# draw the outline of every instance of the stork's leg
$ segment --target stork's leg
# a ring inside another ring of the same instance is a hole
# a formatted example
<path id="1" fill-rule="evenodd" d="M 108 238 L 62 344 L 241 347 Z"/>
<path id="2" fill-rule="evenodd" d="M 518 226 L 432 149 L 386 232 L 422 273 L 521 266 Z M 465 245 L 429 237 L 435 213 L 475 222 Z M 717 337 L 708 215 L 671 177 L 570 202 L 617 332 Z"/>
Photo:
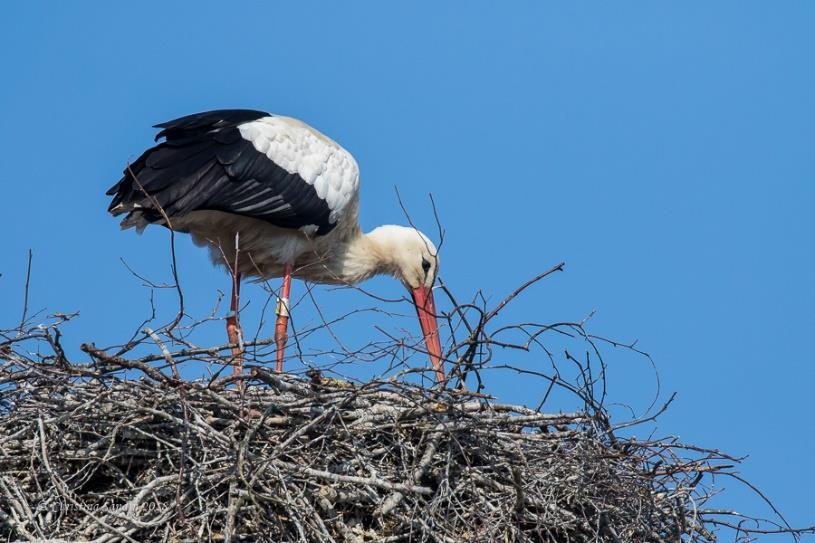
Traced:
<path id="1" fill-rule="evenodd" d="M 287 342 L 287 329 L 289 317 L 289 301 L 291 281 L 291 276 L 293 269 L 293 264 L 287 263 L 284 268 L 283 282 L 281 290 L 281 294 L 278 299 L 276 311 L 277 317 L 275 332 L 275 338 L 277 349 L 277 357 L 276 372 L 282 372 L 285 347 Z"/>
<path id="2" fill-rule="evenodd" d="M 241 273 L 233 270 L 232 277 L 232 290 L 230 306 L 230 314 L 226 320 L 226 326 L 229 343 L 233 344 L 232 351 L 233 375 L 240 375 L 243 370 L 243 361 L 242 352 L 243 338 L 238 315 L 240 292 Z M 242 390 L 242 382 L 239 386 Z"/>

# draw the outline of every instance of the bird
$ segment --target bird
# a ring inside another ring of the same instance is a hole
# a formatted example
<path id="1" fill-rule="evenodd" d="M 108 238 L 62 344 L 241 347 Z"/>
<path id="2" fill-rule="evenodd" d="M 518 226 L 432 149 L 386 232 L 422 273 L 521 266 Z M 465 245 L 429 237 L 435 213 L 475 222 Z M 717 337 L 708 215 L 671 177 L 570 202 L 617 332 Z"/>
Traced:
<path id="1" fill-rule="evenodd" d="M 251 109 L 222 109 L 192 114 L 158 124 L 155 143 L 124 169 L 121 179 L 105 193 L 113 197 L 107 210 L 114 216 L 126 214 L 121 223 L 122 229 L 134 228 L 139 234 L 149 225 L 159 225 L 177 232 L 190 234 L 194 243 L 208 248 L 212 262 L 225 268 L 232 276 L 231 310 L 226 320 L 227 335 L 237 361 L 233 370 L 236 375 L 242 374 L 242 334 L 238 317 L 240 287 L 242 278 L 283 278 L 276 306 L 276 371 L 282 372 L 287 340 L 292 277 L 321 284 L 352 285 L 379 274 L 390 275 L 400 281 L 411 294 L 437 383 L 444 384 L 445 376 L 433 290 L 439 267 L 438 250 L 428 236 L 412 226 L 382 225 L 364 234 L 359 224 L 359 168 L 353 156 L 343 147 L 314 128 L 294 118 Z"/>

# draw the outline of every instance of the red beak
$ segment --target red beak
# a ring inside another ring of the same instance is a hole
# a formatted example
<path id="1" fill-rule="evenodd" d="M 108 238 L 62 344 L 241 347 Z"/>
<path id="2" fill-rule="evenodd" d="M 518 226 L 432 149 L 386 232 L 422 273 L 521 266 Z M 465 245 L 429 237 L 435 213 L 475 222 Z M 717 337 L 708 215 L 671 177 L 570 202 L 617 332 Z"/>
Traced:
<path id="1" fill-rule="evenodd" d="M 422 286 L 411 290 L 414 302 L 432 365 L 436 372 L 437 380 L 439 384 L 444 384 L 446 380 L 443 366 L 441 349 L 433 292 L 427 287 Z"/>

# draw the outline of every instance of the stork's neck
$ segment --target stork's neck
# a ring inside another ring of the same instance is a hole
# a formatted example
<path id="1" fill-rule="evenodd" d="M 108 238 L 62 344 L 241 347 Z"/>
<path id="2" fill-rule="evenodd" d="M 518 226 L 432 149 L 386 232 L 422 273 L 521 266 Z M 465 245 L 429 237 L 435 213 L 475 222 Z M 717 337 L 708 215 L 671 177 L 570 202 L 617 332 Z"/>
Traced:
<path id="1" fill-rule="evenodd" d="M 380 227 L 368 233 L 357 232 L 347 244 L 344 253 L 338 262 L 339 266 L 338 274 L 345 283 L 357 283 L 378 274 L 384 274 L 395 275 L 397 271 L 394 255 L 393 241 L 387 230 L 387 227 Z"/>

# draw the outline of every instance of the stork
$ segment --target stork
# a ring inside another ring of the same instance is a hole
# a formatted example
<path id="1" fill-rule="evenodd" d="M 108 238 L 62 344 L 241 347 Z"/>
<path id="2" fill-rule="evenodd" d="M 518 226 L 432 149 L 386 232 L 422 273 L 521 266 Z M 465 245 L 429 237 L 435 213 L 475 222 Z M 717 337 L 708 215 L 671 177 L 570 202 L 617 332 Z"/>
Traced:
<path id="1" fill-rule="evenodd" d="M 445 379 L 432 287 L 438 272 L 439 261 L 436 248 L 428 237 L 413 227 L 385 225 L 363 234 L 358 223 L 359 201 L 359 169 L 352 155 L 331 139 L 299 120 L 255 110 L 227 109 L 193 114 L 156 125 L 160 130 L 154 140 L 165 140 L 150 148 L 125 169 L 123 177 L 106 193 L 113 198 L 108 210 L 115 216 L 127 213 L 121 223 L 122 229 L 135 228 L 140 233 L 151 223 L 189 234 L 197 245 L 208 247 L 213 262 L 230 270 L 233 278 L 227 333 L 238 361 L 234 370 L 237 375 L 242 371 L 239 347 L 242 336 L 237 316 L 241 277 L 282 278 L 275 329 L 276 371 L 282 371 L 287 338 L 291 277 L 326 284 L 355 284 L 378 274 L 389 274 L 402 282 L 411 293 L 428 352 L 439 384 Z"/>

